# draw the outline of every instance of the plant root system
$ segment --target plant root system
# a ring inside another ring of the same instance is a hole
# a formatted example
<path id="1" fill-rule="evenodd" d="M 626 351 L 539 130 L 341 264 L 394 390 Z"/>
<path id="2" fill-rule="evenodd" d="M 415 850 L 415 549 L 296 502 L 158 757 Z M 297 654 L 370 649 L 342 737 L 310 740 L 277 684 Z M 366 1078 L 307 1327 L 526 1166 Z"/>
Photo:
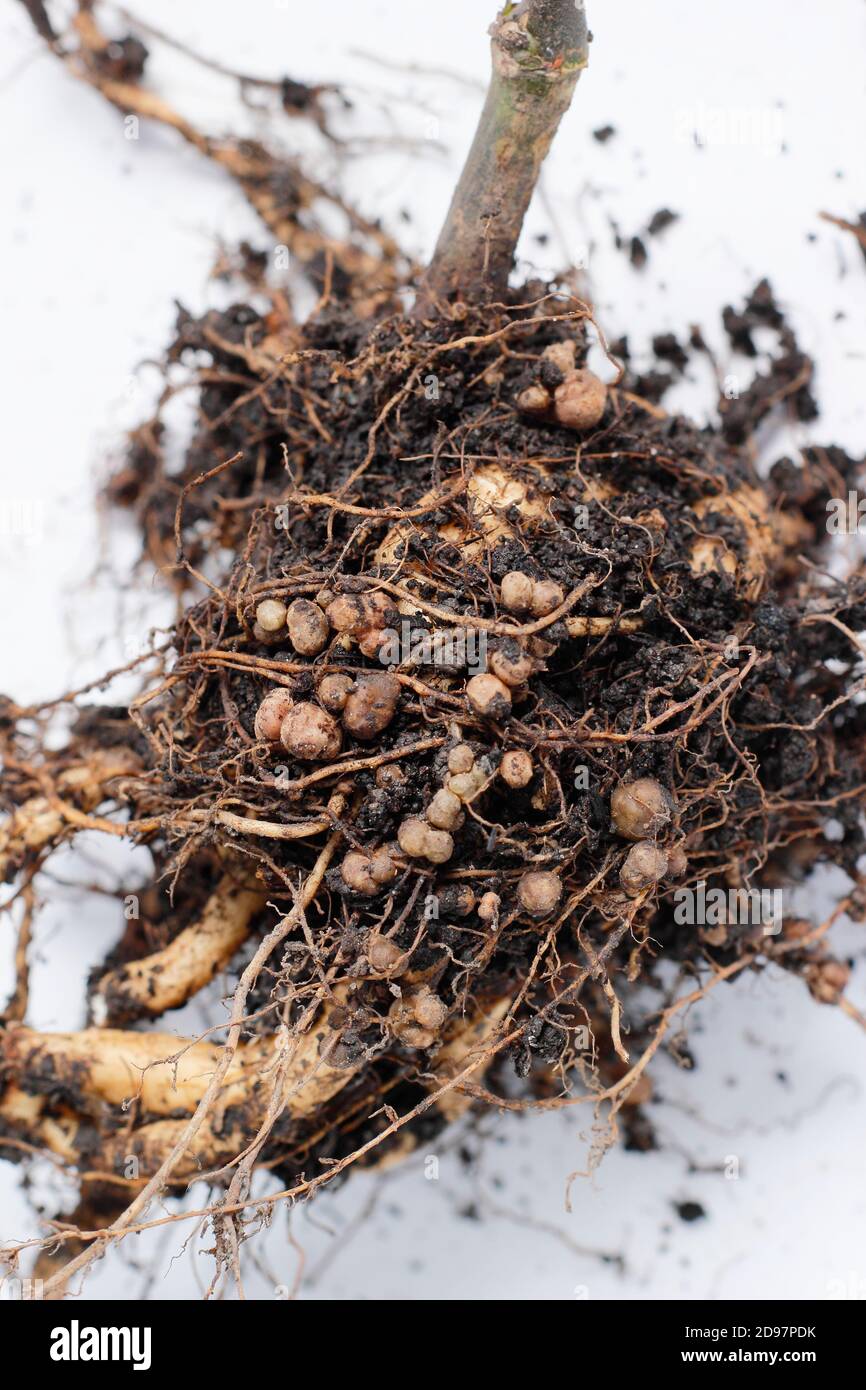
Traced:
<path id="1" fill-rule="evenodd" d="M 651 1143 L 649 1062 L 686 1010 L 717 984 L 773 961 L 798 974 L 820 1003 L 842 1000 L 849 967 L 829 953 L 827 923 L 738 910 L 832 862 L 851 880 L 837 911 L 862 919 L 863 812 L 866 795 L 863 572 L 828 573 L 825 504 L 854 486 L 858 465 L 837 448 L 810 448 L 759 473 L 753 432 L 772 413 L 812 414 L 811 372 L 766 284 L 725 324 L 742 349 L 756 326 L 775 328 L 781 344 L 771 370 L 721 410 L 719 429 L 667 414 L 613 350 L 603 384 L 586 363 L 600 332 L 588 305 L 555 287 L 531 283 L 490 303 L 443 296 L 407 317 L 392 298 L 400 282 L 397 259 L 358 257 L 305 229 L 307 264 L 326 267 L 315 311 L 299 326 L 279 295 L 195 317 L 182 310 L 166 362 L 187 364 L 199 415 L 180 470 L 167 468 L 161 415 L 137 430 L 110 493 L 138 516 L 147 555 L 172 569 L 182 614 L 128 709 L 83 704 L 62 753 L 44 737 L 52 711 L 3 706 L 4 809 L 0 864 L 21 895 L 57 845 L 86 828 L 146 844 L 155 870 L 146 932 L 130 927 L 111 959 L 92 976 L 83 1031 L 53 1035 L 25 1028 L 21 991 L 0 1035 L 0 1148 L 12 1160 L 48 1152 L 103 1196 L 98 1224 L 62 1223 L 34 1244 L 68 1253 L 46 1286 L 54 1294 L 113 1241 L 144 1227 L 151 1197 L 207 1175 L 218 1266 L 238 1272 L 238 1248 L 274 1201 L 307 1196 L 357 1163 L 392 1161 L 478 1103 L 519 1110 L 588 1104 L 602 1121 L 592 1163 L 623 1127 L 643 1148 Z M 233 977 L 229 1015 L 213 1005 L 211 1037 L 183 1039 L 148 1027 L 220 975 Z M 74 60 L 116 105 L 174 123 L 128 74 L 106 78 L 97 40 L 84 27 Z M 258 156 L 208 140 L 203 152 L 230 166 L 268 222 Z M 676 909 L 717 889 L 726 906 L 703 918 Z M 250 1191 L 255 1169 L 276 1175 L 277 1191 Z M 292 206 L 292 246 L 302 240 L 299 199 Z"/>

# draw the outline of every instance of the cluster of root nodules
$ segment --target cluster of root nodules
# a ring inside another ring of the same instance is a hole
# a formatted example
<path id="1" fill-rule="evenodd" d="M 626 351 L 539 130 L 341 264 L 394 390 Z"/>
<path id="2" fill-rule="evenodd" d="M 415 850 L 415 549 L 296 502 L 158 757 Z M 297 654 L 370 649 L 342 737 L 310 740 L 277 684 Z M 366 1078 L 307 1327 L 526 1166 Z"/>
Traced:
<path id="1" fill-rule="evenodd" d="M 10 715 L 6 731 L 19 838 L 6 870 L 31 872 L 59 838 L 122 809 L 175 897 L 159 896 L 91 983 L 90 1018 L 105 1031 L 53 1038 L 11 1023 L 4 1034 L 7 1153 L 47 1148 L 112 1184 L 121 1204 L 156 1172 L 181 1185 L 200 1172 L 228 1187 L 233 1235 L 218 1221 L 218 1251 L 228 1260 L 253 1166 L 273 1169 L 291 1193 L 304 1194 L 349 1166 L 404 1152 L 482 1099 L 515 1108 L 589 1103 L 639 1146 L 652 1145 L 646 1065 L 681 1009 L 719 981 L 773 960 L 802 975 L 817 1000 L 843 1001 L 848 967 L 828 954 L 826 925 L 797 921 L 776 898 L 820 862 L 840 865 L 853 883 L 846 910 L 858 916 L 864 790 L 863 577 L 829 578 L 823 555 L 828 497 L 846 495 L 856 467 L 839 449 L 808 449 L 799 465 L 782 459 L 762 482 L 732 437 L 665 414 L 628 372 L 606 387 L 584 365 L 594 327 L 580 302 L 527 292 L 524 301 L 482 311 L 460 305 L 430 323 L 395 317 L 371 326 L 327 298 L 302 330 L 245 306 L 196 321 L 183 314 L 172 355 L 201 373 L 199 424 L 180 473 L 165 470 L 160 424 L 139 431 L 114 495 L 137 509 L 151 555 L 197 587 L 157 675 L 128 713 L 87 711 L 62 756 L 36 749 Z M 190 1047 L 139 1025 L 184 1002 L 221 968 L 237 975 L 231 1064 L 211 1097 L 204 1092 L 223 1052 L 220 1033 Z M 736 408 L 738 438 L 771 408 L 810 412 L 804 360 L 785 342 L 776 366 Z M 37 802 L 73 809 L 44 840 L 25 836 L 21 818 Z M 766 287 L 737 321 L 739 332 L 766 322 Z M 109 771 L 82 789 L 72 774 L 100 758 Z M 133 1179 L 117 1177 L 129 1154 L 139 1163 Z M 184 1156 L 162 1167 L 180 1138 Z"/>

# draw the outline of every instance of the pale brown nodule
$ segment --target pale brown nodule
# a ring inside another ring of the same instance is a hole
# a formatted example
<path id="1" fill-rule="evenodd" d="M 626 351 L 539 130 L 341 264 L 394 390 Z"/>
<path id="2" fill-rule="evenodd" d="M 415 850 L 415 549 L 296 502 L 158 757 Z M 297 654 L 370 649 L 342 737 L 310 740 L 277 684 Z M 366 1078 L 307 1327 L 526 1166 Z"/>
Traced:
<path id="1" fill-rule="evenodd" d="M 280 737 L 286 751 L 303 761 L 319 761 L 333 758 L 340 751 L 342 740 L 340 728 L 333 717 L 317 705 L 307 702 L 302 702 L 293 706 L 282 723 Z"/>
<path id="2" fill-rule="evenodd" d="M 562 893 L 562 882 L 558 874 L 551 871 L 532 871 L 522 876 L 518 884 L 518 898 L 523 909 L 533 917 L 547 916 L 558 906 Z"/>
<path id="3" fill-rule="evenodd" d="M 498 720 L 507 718 L 511 711 L 511 694 L 507 685 L 496 676 L 485 673 L 472 677 L 467 683 L 466 694 L 472 708 L 483 717 Z"/>
<path id="4" fill-rule="evenodd" d="M 447 831 L 434 828 L 418 817 L 411 817 L 401 823 L 398 832 L 398 842 L 403 853 L 412 858 L 423 858 L 432 863 L 444 863 L 451 857 L 454 847 L 453 837 Z"/>
<path id="5" fill-rule="evenodd" d="M 668 868 L 668 857 L 666 851 L 651 841 L 641 841 L 632 846 L 620 871 L 620 882 L 623 889 L 629 896 L 637 896 L 664 877 Z"/>
<path id="6" fill-rule="evenodd" d="M 345 707 L 353 685 L 352 679 L 348 676 L 339 673 L 326 675 L 320 682 L 317 688 L 317 695 L 320 702 L 327 711 L 333 714 L 341 713 Z"/>
<path id="7" fill-rule="evenodd" d="M 327 618 L 318 605 L 305 599 L 297 599 L 289 607 L 286 619 L 290 641 L 295 651 L 302 655 L 309 656 L 318 655 L 327 645 L 330 633 L 330 628 Z"/>
<path id="8" fill-rule="evenodd" d="M 390 724 L 396 712 L 400 693 L 400 682 L 390 673 L 372 673 L 364 672 L 359 674 L 347 698 L 342 717 L 343 725 L 354 737 L 363 741 L 372 740 Z"/>
<path id="9" fill-rule="evenodd" d="M 266 633 L 274 633 L 280 631 L 285 625 L 287 612 L 286 605 L 279 600 L 267 599 L 257 604 L 255 616 L 257 625 Z"/>
<path id="10" fill-rule="evenodd" d="M 596 375 L 587 369 L 580 369 L 568 377 L 554 390 L 554 413 L 558 423 L 567 428 L 582 432 L 595 428 L 603 417 L 607 400 L 607 387 Z"/>
<path id="11" fill-rule="evenodd" d="M 672 808 L 670 795 L 656 779 L 646 777 L 619 784 L 612 793 L 610 803 L 613 826 L 620 835 L 633 840 L 651 839 L 657 837 L 670 821 Z"/>
<path id="12" fill-rule="evenodd" d="M 524 788 L 531 781 L 534 769 L 532 759 L 529 754 L 522 750 L 509 750 L 504 753 L 500 765 L 500 775 L 509 787 L 516 789 Z"/>
<path id="13" fill-rule="evenodd" d="M 279 741 L 282 724 L 294 704 L 291 692 L 287 687 L 277 687 L 265 696 L 256 713 L 254 725 L 255 736 L 259 739 L 275 742 Z"/>
<path id="14" fill-rule="evenodd" d="M 528 613 L 531 607 L 534 583 L 531 577 L 520 571 L 510 571 L 503 577 L 500 587 L 500 595 L 503 606 L 519 616 Z"/>
<path id="15" fill-rule="evenodd" d="M 466 744 L 459 744 L 450 750 L 447 761 L 449 772 L 456 774 L 461 774 L 470 771 L 476 762 L 475 755 L 471 747 Z"/>
<path id="16" fill-rule="evenodd" d="M 453 830 L 461 823 L 463 816 L 461 800 L 453 792 L 445 788 L 441 788 L 436 793 L 428 806 L 425 814 L 431 826 L 443 830 Z"/>
<path id="17" fill-rule="evenodd" d="M 386 850 L 380 848 L 371 855 L 356 851 L 350 851 L 345 857 L 341 865 L 341 872 L 344 882 L 354 891 L 366 896 L 372 896 L 378 893 L 397 876 L 397 868 Z"/>

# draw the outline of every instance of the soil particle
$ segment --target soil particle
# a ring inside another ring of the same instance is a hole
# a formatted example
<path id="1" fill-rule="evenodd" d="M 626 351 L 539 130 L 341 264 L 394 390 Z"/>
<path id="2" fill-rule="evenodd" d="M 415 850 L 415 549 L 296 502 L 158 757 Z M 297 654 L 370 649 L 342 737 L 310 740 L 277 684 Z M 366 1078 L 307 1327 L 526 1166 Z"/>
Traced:
<path id="1" fill-rule="evenodd" d="M 702 1205 L 695 1201 L 688 1200 L 681 1202 L 675 1203 L 675 1208 L 679 1217 L 683 1222 L 692 1223 L 706 1217 L 706 1212 Z"/>

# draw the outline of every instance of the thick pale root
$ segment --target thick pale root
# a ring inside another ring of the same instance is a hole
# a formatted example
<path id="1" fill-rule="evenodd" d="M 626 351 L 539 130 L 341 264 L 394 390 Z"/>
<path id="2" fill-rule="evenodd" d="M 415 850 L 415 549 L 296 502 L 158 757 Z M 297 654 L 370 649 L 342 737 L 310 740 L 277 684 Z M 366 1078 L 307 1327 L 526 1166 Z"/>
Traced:
<path id="1" fill-rule="evenodd" d="M 472 524 L 469 530 L 456 522 L 447 522 L 438 529 L 442 539 L 458 545 L 467 559 L 476 560 L 483 556 L 484 551 L 513 536 L 514 532 L 506 517 L 509 507 L 516 506 L 525 522 L 541 521 L 547 510 L 547 499 L 532 483 L 531 478 L 522 481 L 496 463 L 478 467 L 468 481 L 466 490 L 468 507 Z M 398 548 L 410 537 L 413 529 L 409 523 L 402 522 L 390 529 L 375 553 L 376 564 L 394 566 L 398 561 Z M 428 491 L 418 501 L 419 508 L 436 501 L 436 491 Z M 540 481 L 545 475 L 544 470 L 537 466 L 536 471 Z"/>
<path id="2" fill-rule="evenodd" d="M 470 1067 L 473 1057 L 478 1056 L 478 1065 L 466 1079 L 478 1082 L 486 1065 L 485 1051 L 498 1029 L 512 1002 L 509 996 L 476 1003 L 468 1016 L 451 1023 L 444 1045 L 436 1056 L 435 1071 L 437 1087 Z M 455 1088 L 442 1095 L 437 1102 L 437 1107 L 449 1123 L 459 1118 L 472 1105 L 472 1099 Z"/>
<path id="3" fill-rule="evenodd" d="M 49 1152 L 65 1164 L 135 1191 L 158 1169 L 179 1140 L 188 1122 L 187 1118 L 156 1120 L 133 1129 L 121 1128 L 113 1134 L 103 1135 L 91 1119 L 70 1110 L 50 1111 L 46 1098 L 11 1086 L 0 1098 L 0 1151 L 4 1144 L 22 1151 Z M 255 1123 L 244 1124 L 241 1111 L 233 1110 L 229 1121 L 222 1109 L 215 1116 L 208 1116 L 194 1137 L 173 1179 L 183 1184 L 203 1171 L 229 1162 L 238 1155 L 255 1132 Z"/>
<path id="4" fill-rule="evenodd" d="M 16 1136 L 23 1147 L 45 1148 L 68 1165 L 135 1184 L 156 1172 L 183 1132 L 189 1114 L 204 1094 L 221 1050 L 218 1045 L 186 1041 L 170 1035 L 94 1028 L 71 1034 L 45 1034 L 18 1027 L 9 1031 L 3 1041 L 5 1068 L 17 1078 L 0 1097 L 0 1134 Z M 280 1103 L 291 1118 L 311 1117 L 346 1085 L 358 1068 L 331 1066 L 323 1055 L 334 1041 L 333 1009 L 325 1009 L 314 1027 L 298 1040 L 279 1035 L 242 1044 L 229 1069 L 217 1105 L 201 1127 L 174 1178 L 179 1182 L 232 1161 L 250 1143 L 273 1099 L 277 1065 L 294 1045 L 281 1085 Z M 433 1090 L 478 1059 L 470 1079 L 479 1080 L 487 1062 L 486 1051 L 511 1003 L 505 997 L 474 1004 L 468 1017 L 452 1020 L 433 1066 Z M 473 1102 L 455 1089 L 439 1098 L 436 1106 L 449 1123 L 459 1118 Z M 129 1129 L 122 1107 L 135 1097 L 140 1112 L 155 1118 Z M 50 1080 L 53 1095 L 62 1091 L 68 1104 L 59 1105 L 33 1090 L 37 1077 L 41 1086 Z M 116 1132 L 105 1134 L 105 1121 L 118 1125 Z"/>
<path id="5" fill-rule="evenodd" d="M 1 1039 L 5 1068 L 27 1089 L 29 1078 L 39 1080 L 31 1089 L 45 1090 L 48 1081 L 78 1109 L 100 1111 L 105 1106 L 118 1107 L 135 1099 L 143 1114 L 170 1115 L 194 1109 L 205 1093 L 223 1050 L 221 1045 L 195 1041 L 164 1033 L 137 1033 L 125 1030 L 92 1028 L 72 1033 L 43 1033 L 20 1027 L 10 1028 Z M 284 1082 L 285 1106 L 294 1114 L 306 1114 L 340 1089 L 349 1075 L 345 1069 L 332 1067 L 321 1060 L 321 1050 L 334 1033 L 329 1023 L 330 1011 L 326 1009 L 313 1029 L 294 1040 L 285 1032 L 240 1044 L 227 1072 L 219 1099 L 221 1106 L 247 1104 L 260 1095 L 265 1105 L 273 1089 L 271 1073 L 289 1048 L 294 1051 Z"/>
<path id="6" fill-rule="evenodd" d="M 44 1149 L 71 1164 L 78 1162 L 79 1151 L 75 1143 L 80 1123 L 79 1117 L 64 1108 L 53 1114 L 49 1113 L 45 1097 L 25 1091 L 15 1085 L 9 1085 L 0 1096 L 0 1150 L 3 1145 L 5 1136 L 15 1135 L 23 1148 Z"/>
<path id="7" fill-rule="evenodd" d="M 735 551 L 717 534 L 698 535 L 691 549 L 690 566 L 695 575 L 718 572 L 734 580 L 751 600 L 757 598 L 764 588 L 768 566 L 774 563 L 779 551 L 765 495 L 760 489 L 744 485 L 736 490 L 698 500 L 693 507 L 698 519 L 730 519 L 738 536 L 739 548 Z M 550 503 L 547 494 L 533 484 L 532 473 L 543 483 L 552 476 L 541 464 L 533 463 L 519 478 L 498 464 L 479 466 L 468 480 L 466 491 L 470 526 L 451 521 L 437 528 L 443 540 L 459 547 L 465 559 L 478 560 L 498 543 L 512 538 L 515 533 L 507 514 L 516 507 L 524 525 L 532 529 L 544 520 Z M 614 625 L 621 631 L 636 631 L 641 625 L 640 618 L 626 617 L 616 620 L 601 616 L 567 615 L 564 621 L 571 638 L 601 635 Z M 401 522 L 391 529 L 376 551 L 376 562 L 385 568 L 400 562 L 401 548 L 412 535 L 411 523 Z M 614 485 L 590 479 L 582 495 L 586 502 L 610 502 L 618 493 Z M 400 569 L 404 577 L 419 572 L 417 564 L 411 562 Z M 420 499 L 421 506 L 435 502 L 437 494 L 431 490 Z M 412 605 L 404 602 L 398 606 L 406 613 L 412 613 Z"/>
<path id="8" fill-rule="evenodd" d="M 223 1051 L 220 1045 L 180 1038 L 170 1034 L 92 1028 L 76 1033 L 44 1033 L 16 1026 L 1 1036 L 3 1071 L 11 1079 L 0 1099 L 0 1132 L 17 1136 L 23 1144 L 47 1148 L 66 1162 L 100 1172 L 123 1176 L 131 1156 L 137 1162 L 125 1176 L 145 1177 L 157 1171 L 184 1131 L 188 1118 L 205 1094 Z M 239 1045 L 214 1104 L 175 1176 L 176 1180 L 207 1166 L 219 1166 L 235 1158 L 253 1138 L 270 1109 L 300 1120 L 313 1115 L 345 1086 L 358 1068 L 332 1066 L 328 1059 L 338 1037 L 334 1015 L 342 997 L 339 991 L 308 1032 L 294 1037 L 286 1030 Z M 138 1113 L 148 1120 L 132 1129 L 130 1119 Z"/>
<path id="9" fill-rule="evenodd" d="M 252 918 L 266 904 L 266 895 L 240 886 L 225 874 L 206 904 L 200 918 L 185 929 L 164 949 L 107 974 L 99 981 L 91 1002 L 92 1017 L 97 1025 L 157 1016 L 184 1003 L 225 966 L 247 937 Z"/>
<path id="10" fill-rule="evenodd" d="M 693 507 L 699 518 L 727 517 L 736 523 L 744 543 L 739 555 L 717 536 L 702 536 L 692 547 L 690 563 L 693 573 L 722 572 L 735 580 L 749 599 L 754 600 L 759 597 L 765 585 L 768 567 L 775 563 L 779 547 L 770 518 L 767 497 L 759 488 L 743 486 L 735 491 L 701 499 Z"/>

